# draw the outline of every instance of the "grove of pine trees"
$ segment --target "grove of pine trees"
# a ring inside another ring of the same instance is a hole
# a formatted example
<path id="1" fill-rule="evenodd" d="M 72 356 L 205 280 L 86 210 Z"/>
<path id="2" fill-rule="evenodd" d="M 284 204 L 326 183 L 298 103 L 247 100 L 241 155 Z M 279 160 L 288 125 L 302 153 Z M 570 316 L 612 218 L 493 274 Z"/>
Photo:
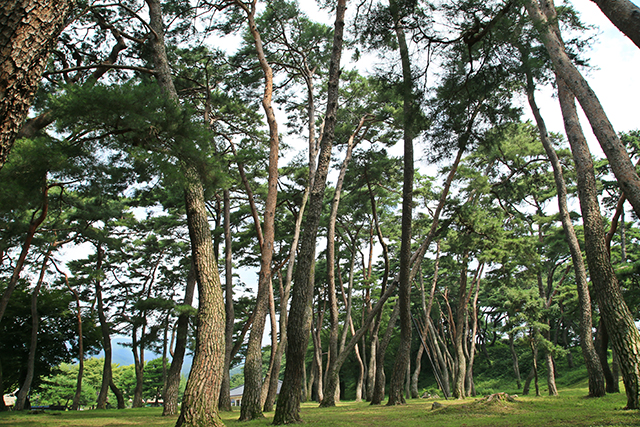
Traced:
<path id="1" fill-rule="evenodd" d="M 294 0 L 120 0 L 9 0 L 0 7 L 0 394 L 14 393 L 16 409 L 27 409 L 37 397 L 71 407 L 142 407 L 145 399 L 163 400 L 163 416 L 177 416 L 177 426 L 222 425 L 219 411 L 231 411 L 229 369 L 242 365 L 244 390 L 239 419 L 246 422 L 275 410 L 274 425 L 300 422 L 300 403 L 312 400 L 327 408 L 346 398 L 398 406 L 433 389 L 447 398 L 463 399 L 488 390 L 478 379 L 496 378 L 540 395 L 539 375 L 545 375 L 548 394 L 557 394 L 562 370 L 582 366 L 593 398 L 619 392 L 621 376 L 629 410 L 640 410 L 640 231 L 640 130 L 617 132 L 589 82 L 589 46 L 594 34 L 570 3 L 535 0 L 448 1 L 382 0 L 320 2 L 330 21 L 322 22 Z M 593 0 L 613 24 L 638 46 L 639 8 L 630 1 Z M 539 88 L 552 89 L 559 103 L 565 134 L 549 132 L 544 118 L 557 113 L 540 108 Z M 112 364 L 114 337 L 125 336 L 134 364 L 126 371 Z M 578 113 L 580 107 L 605 157 L 593 156 Z M 187 381 L 179 387 L 185 358 L 194 358 Z"/>

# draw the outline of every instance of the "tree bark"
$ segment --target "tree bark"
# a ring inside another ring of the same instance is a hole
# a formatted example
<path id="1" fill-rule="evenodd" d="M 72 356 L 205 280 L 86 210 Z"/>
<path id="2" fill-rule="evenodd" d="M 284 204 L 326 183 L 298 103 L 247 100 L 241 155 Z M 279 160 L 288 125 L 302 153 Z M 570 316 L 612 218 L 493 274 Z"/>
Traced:
<path id="1" fill-rule="evenodd" d="M 263 235 L 263 241 L 259 242 L 261 250 L 261 265 L 259 275 L 254 320 L 249 338 L 244 368 L 245 383 L 240 418 L 241 422 L 263 417 L 262 408 L 263 401 L 262 394 L 262 355 L 261 346 L 269 300 L 269 287 L 271 287 L 271 262 L 273 257 L 275 232 L 275 214 L 277 198 L 279 140 L 277 123 L 271 102 L 273 90 L 273 72 L 265 56 L 261 37 L 255 22 L 255 1 L 249 4 L 239 1 L 234 2 L 245 11 L 248 20 L 249 30 L 253 38 L 258 59 L 264 75 L 265 85 L 262 105 L 266 115 L 269 128 L 270 145 L 268 170 L 267 193 L 262 229 Z M 261 226 L 256 223 L 256 229 Z"/>
<path id="2" fill-rule="evenodd" d="M 564 80 L 558 76 L 558 94 L 565 122 L 565 127 L 572 151 L 578 178 L 578 191 L 583 219 L 587 260 L 593 287 L 604 323 L 610 334 L 612 345 L 619 356 L 627 397 L 627 409 L 640 409 L 639 395 L 640 391 L 640 333 L 634 323 L 633 318 L 623 298 L 614 272 L 609 259 L 604 239 L 604 231 L 597 196 L 597 189 L 592 160 L 588 147 L 580 126 L 572 95 Z"/>
<path id="3" fill-rule="evenodd" d="M 54 47 L 58 37 L 63 28 L 75 2 L 71 0 L 6 0 L 0 7 L 0 44 L 0 124 L 0 170 L 4 164 L 15 140 L 16 135 L 28 113 L 29 107 L 42 77 L 50 52 Z"/>
<path id="4" fill-rule="evenodd" d="M 527 71 L 527 93 L 529 104 L 535 118 L 539 131 L 541 141 L 553 168 L 554 178 L 556 186 L 559 211 L 564 232 L 570 251 L 574 267 L 580 311 L 580 343 L 589 379 L 589 397 L 600 397 L 605 395 L 604 376 L 593 342 L 592 330 L 593 326 L 591 308 L 591 300 L 589 292 L 586 271 L 582 254 L 569 212 L 567 201 L 567 192 L 561 165 L 555 150 L 549 138 L 545 123 L 537 106 L 534 95 L 535 91 L 533 78 L 530 71 Z"/>
<path id="5" fill-rule="evenodd" d="M 32 293 L 31 306 L 32 325 L 31 334 L 31 338 L 27 363 L 27 372 L 24 380 L 16 397 L 15 410 L 21 410 L 25 409 L 25 403 L 34 375 L 36 353 L 38 337 L 38 333 L 40 320 L 37 308 L 38 296 L 40 290 L 43 284 L 48 262 L 50 258 L 52 250 L 56 243 L 52 243 L 43 260 L 37 284 Z"/>
<path id="6" fill-rule="evenodd" d="M 180 415 L 175 427 L 204 425 L 215 426 L 224 426 L 218 415 L 218 399 L 223 375 L 222 371 L 225 351 L 225 337 L 222 332 L 225 328 L 225 313 L 220 280 L 209 227 L 206 207 L 204 201 L 204 190 L 198 174 L 193 168 L 186 167 L 185 202 L 191 246 L 199 297 L 198 317 L 195 353 L 191 370 L 184 394 Z"/>
<path id="7" fill-rule="evenodd" d="M 404 148 L 403 165 L 402 218 L 400 257 L 400 269 L 399 292 L 401 339 L 396 355 L 395 362 L 389 385 L 389 395 L 388 406 L 406 403 L 403 394 L 403 388 L 407 367 L 410 363 L 410 356 L 412 332 L 411 310 L 411 259 L 412 255 L 411 246 L 414 167 L 413 148 L 414 128 L 414 105 L 413 80 L 409 52 L 402 22 L 398 5 L 395 0 L 390 0 L 390 7 L 402 65 L 403 81 L 402 85 L 403 101 L 403 144 Z"/>
<path id="8" fill-rule="evenodd" d="M 572 62 L 566 52 L 555 23 L 557 19 L 553 2 L 543 2 L 544 14 L 537 0 L 527 0 L 525 5 L 532 20 L 536 26 L 553 63 L 558 78 L 563 80 L 569 89 L 578 100 L 591 125 L 592 129 L 610 164 L 618 182 L 632 205 L 636 214 L 640 215 L 640 180 L 624 146 L 613 128 L 596 95 L 582 75 Z"/>
<path id="9" fill-rule="evenodd" d="M 183 310 L 178 317 L 176 329 L 176 341 L 171 364 L 168 371 L 166 385 L 163 391 L 163 416 L 171 416 L 178 414 L 178 399 L 180 378 L 186 350 L 188 338 L 189 321 L 191 317 L 189 313 Z M 183 306 L 191 306 L 195 292 L 196 284 L 195 268 L 192 259 L 186 283 Z"/>
<path id="10" fill-rule="evenodd" d="M 274 424 L 278 425 L 300 421 L 300 410 L 301 380 L 305 361 L 305 357 L 311 325 L 311 303 L 313 295 L 313 283 L 310 277 L 313 268 L 317 231 L 319 223 L 335 131 L 339 92 L 340 62 L 342 50 L 346 0 L 338 0 L 337 6 L 333 46 L 330 65 L 325 126 L 321 141 L 318 165 L 310 197 L 310 204 L 295 276 L 289 320 L 287 328 L 288 342 L 286 353 L 287 359 L 284 378 L 274 417 Z"/>
<path id="11" fill-rule="evenodd" d="M 640 8 L 630 0 L 592 0 L 615 26 L 624 34 L 640 49 Z"/>
<path id="12" fill-rule="evenodd" d="M 235 317 L 233 298 L 233 274 L 232 251 L 231 223 L 230 216 L 230 193 L 228 189 L 224 189 L 223 194 L 224 235 L 225 245 L 225 311 L 226 315 L 225 338 L 225 357 L 223 369 L 223 379 L 219 399 L 219 410 L 224 411 L 231 411 L 230 386 L 230 373 L 231 353 L 233 346 L 233 337 Z"/>

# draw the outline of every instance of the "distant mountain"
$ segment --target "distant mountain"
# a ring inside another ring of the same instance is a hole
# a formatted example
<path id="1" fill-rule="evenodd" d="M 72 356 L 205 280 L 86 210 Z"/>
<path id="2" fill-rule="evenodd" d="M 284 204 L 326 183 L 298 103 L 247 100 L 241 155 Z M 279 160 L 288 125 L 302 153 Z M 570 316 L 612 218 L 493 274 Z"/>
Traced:
<path id="1" fill-rule="evenodd" d="M 134 364 L 133 354 L 130 346 L 132 338 L 124 336 L 116 336 L 112 338 L 112 363 L 122 366 L 126 366 Z M 191 354 L 186 354 L 184 360 L 182 370 L 182 374 L 188 377 L 191 367 L 193 358 Z M 147 350 L 145 352 L 145 360 L 149 361 L 162 356 Z M 102 350 L 96 357 L 104 357 L 104 352 Z"/>

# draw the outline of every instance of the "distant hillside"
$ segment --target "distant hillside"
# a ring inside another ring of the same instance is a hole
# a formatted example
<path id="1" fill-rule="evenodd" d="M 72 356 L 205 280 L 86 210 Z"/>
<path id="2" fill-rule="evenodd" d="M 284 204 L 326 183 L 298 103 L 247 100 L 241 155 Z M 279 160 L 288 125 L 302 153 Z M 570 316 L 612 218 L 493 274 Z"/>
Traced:
<path id="1" fill-rule="evenodd" d="M 125 344 L 131 344 L 131 337 L 117 336 L 112 338 L 112 362 L 121 366 L 126 366 L 134 364 L 134 360 L 131 348 Z M 192 354 L 186 354 L 182 369 L 182 374 L 188 377 L 192 364 Z M 145 351 L 145 360 L 149 361 L 162 356 L 149 351 Z M 104 357 L 104 352 L 101 351 L 96 357 Z"/>

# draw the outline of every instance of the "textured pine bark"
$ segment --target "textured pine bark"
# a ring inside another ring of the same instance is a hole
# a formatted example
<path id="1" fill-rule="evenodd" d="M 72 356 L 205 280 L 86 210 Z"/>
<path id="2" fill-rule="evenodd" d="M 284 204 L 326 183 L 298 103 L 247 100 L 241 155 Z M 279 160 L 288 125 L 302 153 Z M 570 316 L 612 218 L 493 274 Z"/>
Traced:
<path id="1" fill-rule="evenodd" d="M 640 333 L 634 323 L 633 318 L 622 296 L 616 276 L 610 262 L 604 238 L 604 231 L 597 196 L 597 189 L 591 154 L 581 129 L 572 95 L 564 80 L 557 78 L 558 92 L 567 134 L 571 147 L 578 176 L 578 191 L 583 219 L 587 262 L 594 290 L 602 318 L 609 333 L 613 348 L 618 353 L 627 397 L 627 409 L 640 409 L 639 395 L 640 391 Z"/>
<path id="2" fill-rule="evenodd" d="M 30 104 L 37 89 L 50 52 L 56 41 L 74 4 L 74 0 L 5 0 L 0 7 L 0 118 L 0 170 L 4 164 L 20 127 L 27 115 Z"/>
<path id="3" fill-rule="evenodd" d="M 623 33 L 640 49 L 640 7 L 629 0 L 592 0 L 615 26 Z"/>
<path id="4" fill-rule="evenodd" d="M 218 414 L 218 396 L 223 375 L 222 370 L 225 352 L 225 337 L 222 332 L 225 328 L 225 317 L 224 304 L 220 280 L 212 242 L 202 184 L 196 170 L 185 165 L 185 201 L 191 246 L 198 288 L 199 303 L 195 355 L 184 395 L 180 415 L 175 426 L 224 426 Z"/>

